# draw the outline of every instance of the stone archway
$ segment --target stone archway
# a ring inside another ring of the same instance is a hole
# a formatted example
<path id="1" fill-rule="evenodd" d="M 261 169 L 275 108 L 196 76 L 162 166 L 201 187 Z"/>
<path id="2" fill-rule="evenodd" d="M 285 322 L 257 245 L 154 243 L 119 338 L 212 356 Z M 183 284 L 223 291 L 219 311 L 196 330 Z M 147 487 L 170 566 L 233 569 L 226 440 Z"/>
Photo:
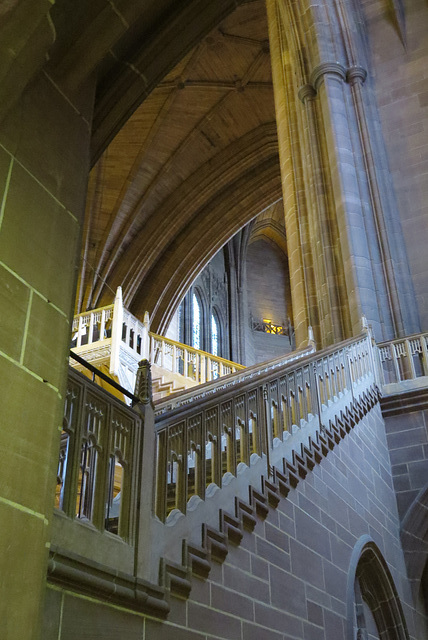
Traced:
<path id="1" fill-rule="evenodd" d="M 428 612 L 428 484 L 422 488 L 408 509 L 402 522 L 400 534 L 403 548 L 408 577 L 411 586 L 413 598 L 416 605 L 420 610 L 421 615 L 427 618 Z"/>
<path id="2" fill-rule="evenodd" d="M 364 534 L 355 545 L 351 560 L 348 576 L 347 597 L 348 611 L 347 640 L 365 640 L 369 637 L 378 637 L 383 640 L 409 640 L 409 634 L 401 603 L 390 570 L 379 549 L 372 539 Z"/>

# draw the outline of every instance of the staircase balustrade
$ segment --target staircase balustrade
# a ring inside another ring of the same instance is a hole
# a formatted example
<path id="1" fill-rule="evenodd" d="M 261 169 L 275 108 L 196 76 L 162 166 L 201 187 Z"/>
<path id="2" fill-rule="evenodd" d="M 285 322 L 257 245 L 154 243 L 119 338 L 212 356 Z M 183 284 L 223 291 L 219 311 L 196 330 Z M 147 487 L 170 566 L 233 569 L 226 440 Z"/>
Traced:
<path id="1" fill-rule="evenodd" d="M 89 361 L 108 361 L 110 373 L 117 376 L 124 387 L 133 390 L 139 361 L 145 359 L 181 380 L 194 384 L 202 384 L 245 368 L 239 364 L 153 333 L 149 331 L 149 317 L 146 312 L 143 323 L 123 307 L 121 291 L 119 286 L 114 304 L 78 315 L 73 319 L 72 349 Z"/>
<path id="2" fill-rule="evenodd" d="M 141 416 L 78 372 L 70 368 L 66 393 L 57 478 L 56 495 L 56 508 L 64 514 L 90 524 L 100 531 L 106 530 L 118 535 L 125 541 L 131 540 L 135 528 L 136 492 L 136 480 L 141 433 Z M 124 389 L 120 390 L 126 395 L 131 395 Z M 104 375 L 90 367 L 98 375 Z M 120 386 L 113 383 L 116 389 Z M 132 396 L 133 401 L 139 400 Z"/>
<path id="3" fill-rule="evenodd" d="M 111 337 L 111 326 L 112 322 L 114 305 L 108 305 L 108 306 L 76 315 L 73 320 L 72 327 L 72 342 L 74 347 L 79 347 L 89 345 Z"/>
<path id="4" fill-rule="evenodd" d="M 414 381 L 428 375 L 428 351 L 427 347 L 428 333 L 413 335 L 400 339 L 377 344 L 377 350 L 379 362 L 380 381 L 382 385 L 386 385 L 413 380 Z"/>
<path id="5" fill-rule="evenodd" d="M 174 408 L 169 400 L 159 403 L 156 418 L 156 436 L 157 442 L 155 510 L 158 518 L 165 523 L 176 512 L 186 513 L 190 501 L 204 500 L 212 485 L 222 488 L 226 476 L 237 476 L 242 468 L 250 467 L 253 461 L 266 456 L 269 474 L 272 453 L 278 444 L 285 441 L 310 420 L 316 418 L 318 427 L 323 430 L 323 411 L 336 399 L 347 391 L 352 394 L 355 383 L 373 370 L 374 362 L 370 337 L 366 336 L 356 341 L 349 341 L 318 354 L 306 354 L 277 368 L 264 365 L 231 377 L 231 384 L 221 384 L 205 392 L 198 388 L 195 401 L 184 403 Z"/>
<path id="6" fill-rule="evenodd" d="M 244 366 L 206 352 L 196 349 L 192 347 L 152 333 L 150 333 L 150 362 L 175 374 L 180 374 L 198 384 L 202 384 L 244 369 Z"/>
<path id="7" fill-rule="evenodd" d="M 220 508 L 224 514 L 237 498 L 244 502 L 250 488 L 264 482 L 279 483 L 286 473 L 292 486 L 294 458 L 305 447 L 314 447 L 319 434 L 328 436 L 332 422 L 347 420 L 348 410 L 357 405 L 375 381 L 375 363 L 370 335 L 366 334 L 317 353 L 312 342 L 305 350 L 231 374 L 222 380 L 213 380 L 193 391 L 188 390 L 152 407 L 150 363 L 143 359 L 139 367 L 133 408 L 127 406 L 78 372 L 70 369 L 59 458 L 53 540 L 54 547 L 96 562 L 109 557 L 109 571 L 135 572 L 151 582 L 156 580 L 159 558 L 166 556 L 175 563 L 179 559 L 182 539 L 194 544 L 202 523 L 214 527 Z"/>

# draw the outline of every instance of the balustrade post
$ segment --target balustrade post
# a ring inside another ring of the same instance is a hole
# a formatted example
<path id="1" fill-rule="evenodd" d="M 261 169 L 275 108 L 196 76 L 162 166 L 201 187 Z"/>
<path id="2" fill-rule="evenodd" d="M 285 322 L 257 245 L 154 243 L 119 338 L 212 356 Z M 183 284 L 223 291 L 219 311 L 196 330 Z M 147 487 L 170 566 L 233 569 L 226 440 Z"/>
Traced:
<path id="1" fill-rule="evenodd" d="M 410 342 L 407 338 L 405 342 L 406 351 L 408 359 L 411 376 L 412 380 L 416 378 L 416 373 L 414 365 L 411 347 Z"/>
<path id="2" fill-rule="evenodd" d="M 94 319 L 94 312 L 91 312 L 90 315 L 89 329 L 88 340 L 88 345 L 93 343 L 93 337 Z"/>
<path id="3" fill-rule="evenodd" d="M 165 368 L 165 343 L 163 339 L 161 342 L 161 367 L 164 368 Z"/>
<path id="4" fill-rule="evenodd" d="M 428 353 L 425 335 L 421 335 L 420 339 L 421 341 L 422 350 L 423 356 L 423 360 L 422 364 L 424 375 L 427 376 L 428 374 Z"/>
<path id="5" fill-rule="evenodd" d="M 155 475 L 153 467 L 156 459 L 161 460 L 163 452 L 156 452 L 155 420 L 152 399 L 152 389 L 151 366 L 148 360 L 144 359 L 139 362 L 134 393 L 139 398 L 139 402 L 133 408 L 139 413 L 142 419 L 141 430 L 138 446 L 137 506 L 138 505 L 135 536 L 136 558 L 136 571 L 139 576 L 147 576 L 151 566 L 152 534 L 152 529 L 155 489 Z"/>
<path id="6" fill-rule="evenodd" d="M 368 345 L 369 358 L 371 365 L 374 379 L 379 386 L 381 385 L 381 371 L 380 360 L 376 357 L 375 352 L 377 349 L 372 330 L 368 323 L 367 319 L 363 314 L 362 319 L 362 325 L 364 333 L 366 333 Z"/>
<path id="7" fill-rule="evenodd" d="M 144 317 L 142 325 L 142 335 L 141 354 L 142 358 L 151 361 L 151 353 L 150 344 L 154 344 L 150 340 L 149 331 L 150 333 L 150 319 L 149 314 L 147 311 L 144 313 Z"/>
<path id="8" fill-rule="evenodd" d="M 118 376 L 120 364 L 120 351 L 122 339 L 123 318 L 123 314 L 122 291 L 120 285 L 117 289 L 114 305 L 111 334 L 111 345 L 110 368 L 110 373 Z M 103 316 L 101 330 L 104 331 L 103 326 L 105 324 L 105 320 Z"/>
<path id="9" fill-rule="evenodd" d="M 349 381 L 350 389 L 352 397 L 352 402 L 354 402 L 354 394 L 353 381 L 353 377 L 351 373 L 351 367 L 350 360 L 349 349 L 348 349 L 345 356 L 345 363 L 347 372 L 347 376 Z"/>
<path id="10" fill-rule="evenodd" d="M 176 373 L 177 369 L 176 363 L 177 353 L 176 345 L 174 344 L 172 347 L 172 373 Z"/>
<path id="11" fill-rule="evenodd" d="M 77 339 L 76 346 L 79 347 L 81 346 L 82 335 L 83 327 L 83 319 L 81 315 L 79 318 L 78 330 L 78 334 Z"/>
<path id="12" fill-rule="evenodd" d="M 322 414 L 322 408 L 320 395 L 319 384 L 318 374 L 317 367 L 317 363 L 314 363 L 313 368 L 313 388 L 315 389 L 316 401 L 317 406 L 319 423 L 320 431 L 323 432 L 326 430 L 322 422 L 321 416 Z"/>
<path id="13" fill-rule="evenodd" d="M 206 356 L 201 356 L 200 363 L 200 383 L 202 384 L 206 382 L 207 381 L 206 376 L 206 360 L 207 360 Z"/>
<path id="14" fill-rule="evenodd" d="M 272 474 L 272 471 L 270 463 L 270 452 L 272 439 L 271 438 L 271 431 L 270 410 L 268 396 L 267 388 L 265 385 L 263 388 L 263 395 L 264 417 L 265 426 L 266 454 L 267 472 L 269 478 Z"/>
<path id="15" fill-rule="evenodd" d="M 156 351 L 156 344 L 155 337 L 154 339 L 151 335 L 149 338 L 150 342 L 150 356 L 149 360 L 151 364 L 154 364 L 155 363 Z"/>
<path id="16" fill-rule="evenodd" d="M 200 354 L 196 352 L 195 353 L 195 380 L 199 385 L 200 381 Z"/>
<path id="17" fill-rule="evenodd" d="M 184 349 L 183 358 L 184 362 L 183 371 L 184 376 L 188 378 L 190 377 L 188 374 L 188 368 L 189 364 L 188 359 L 188 350 L 186 349 Z"/>
<path id="18" fill-rule="evenodd" d="M 399 366 L 398 361 L 397 354 L 394 343 L 390 343 L 390 349 L 395 371 L 396 377 L 396 382 L 400 382 L 401 380 L 401 375 Z"/>
<path id="19" fill-rule="evenodd" d="M 104 339 L 105 334 L 106 314 L 105 310 L 103 309 L 101 313 L 101 317 L 100 334 L 100 338 L 101 340 Z"/>

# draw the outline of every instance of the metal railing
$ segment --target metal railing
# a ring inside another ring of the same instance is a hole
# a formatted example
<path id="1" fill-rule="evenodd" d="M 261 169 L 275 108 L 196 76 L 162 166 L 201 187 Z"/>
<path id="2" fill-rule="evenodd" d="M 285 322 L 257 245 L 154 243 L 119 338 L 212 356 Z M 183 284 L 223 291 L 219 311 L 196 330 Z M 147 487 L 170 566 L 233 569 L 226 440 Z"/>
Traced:
<path id="1" fill-rule="evenodd" d="M 195 496 L 204 501 L 208 485 L 214 484 L 221 488 L 225 474 L 237 475 L 240 465 L 250 466 L 253 454 L 259 458 L 266 455 L 269 470 L 269 456 L 276 442 L 282 442 L 311 419 L 318 416 L 319 428 L 323 429 L 322 412 L 332 401 L 347 390 L 353 393 L 354 384 L 368 373 L 374 371 L 374 361 L 370 336 L 366 335 L 357 340 L 351 340 L 318 354 L 312 354 L 278 368 L 265 368 L 233 385 L 212 391 L 205 397 L 199 392 L 197 402 L 182 405 L 166 413 L 159 412 L 156 418 L 156 437 L 157 441 L 155 510 L 158 518 L 163 522 L 174 509 L 186 514 L 188 501 Z"/>

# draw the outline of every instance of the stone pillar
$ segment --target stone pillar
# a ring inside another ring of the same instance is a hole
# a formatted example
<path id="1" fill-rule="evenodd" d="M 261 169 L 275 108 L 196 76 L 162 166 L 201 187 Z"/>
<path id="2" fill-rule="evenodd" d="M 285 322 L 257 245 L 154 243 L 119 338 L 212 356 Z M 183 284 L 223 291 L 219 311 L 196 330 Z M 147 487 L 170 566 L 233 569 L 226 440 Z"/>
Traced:
<path id="1" fill-rule="evenodd" d="M 348 67 L 347 76 L 356 116 L 364 166 L 366 174 L 371 206 L 368 224 L 371 226 L 368 232 L 372 252 L 383 268 L 374 272 L 377 290 L 385 299 L 380 310 L 381 320 L 386 326 L 383 337 L 408 335 L 420 331 L 420 327 L 416 302 L 407 259 L 402 230 L 392 184 L 384 184 L 378 168 L 383 167 L 383 173 L 389 174 L 385 150 L 382 143 L 377 140 L 369 125 L 373 112 L 370 96 L 371 89 L 363 86 L 367 78 L 367 71 L 358 64 Z M 386 308 L 386 316 L 381 312 Z"/>
<path id="2" fill-rule="evenodd" d="M 229 241 L 225 248 L 228 283 L 229 309 L 230 343 L 230 359 L 235 362 L 241 363 L 246 365 L 253 364 L 254 357 L 251 330 L 249 326 L 249 319 L 247 293 L 246 266 L 246 259 L 248 243 L 253 223 L 249 223 Z"/>
<path id="3" fill-rule="evenodd" d="M 358 335 L 360 328 L 360 320 L 363 308 L 373 321 L 379 322 L 376 289 L 374 285 L 370 253 L 368 245 L 354 153 L 350 131 L 350 125 L 344 92 L 345 88 L 346 71 L 341 64 L 334 62 L 323 62 L 311 72 L 311 83 L 317 93 L 321 109 L 326 141 L 329 166 L 324 168 L 331 176 L 332 215 L 336 217 L 339 230 L 339 238 L 343 270 L 346 286 L 349 314 L 353 335 Z"/>
<path id="4" fill-rule="evenodd" d="M 298 346 L 304 339 L 298 325 L 311 324 L 320 347 L 360 332 L 360 315 L 365 314 L 373 327 L 377 341 L 418 331 L 419 326 L 413 289 L 392 185 L 381 175 L 387 163 L 378 115 L 370 89 L 363 87 L 369 63 L 354 5 L 336 0 L 327 0 L 314 4 L 306 0 L 299 3 L 289 3 L 284 0 L 267 0 L 270 41 L 289 255 L 293 305 L 296 321 L 296 336 Z"/>
<path id="5" fill-rule="evenodd" d="M 122 342 L 123 324 L 123 313 L 122 290 L 121 286 L 117 287 L 114 303 L 111 338 L 110 373 L 117 376 L 119 375 L 120 361 L 120 350 Z"/>
<path id="6" fill-rule="evenodd" d="M 2 553 L 0 596 L 1 636 L 3 640 L 36 640 L 39 636 L 40 614 L 44 596 L 56 473 L 67 370 L 70 328 L 80 245 L 80 230 L 89 164 L 90 125 L 94 92 L 94 87 L 81 88 L 79 106 L 57 86 L 47 73 L 43 72 L 31 81 L 0 121 L 0 453 L 0 546 Z M 20 76 L 17 68 L 16 83 L 26 83 L 28 78 Z M 31 62 L 30 74 L 35 70 Z"/>
<path id="7" fill-rule="evenodd" d="M 156 529 L 159 524 L 154 517 L 154 501 L 156 477 L 156 467 L 153 463 L 156 458 L 155 419 L 152 398 L 152 387 L 151 366 L 148 360 L 144 359 L 139 362 L 134 393 L 139 399 L 139 403 L 133 407 L 140 413 L 142 420 L 142 430 L 139 449 L 139 468 L 138 491 L 139 492 L 137 534 L 135 561 L 135 575 L 149 580 L 155 580 L 154 571 L 153 551 L 157 538 Z"/>
<path id="8" fill-rule="evenodd" d="M 320 130 L 319 116 L 315 99 L 317 93 L 311 84 L 306 84 L 299 90 L 298 95 L 305 108 L 304 118 L 306 123 L 307 139 L 307 165 L 308 169 L 307 184 L 308 197 L 310 202 L 309 225 L 313 256 L 315 285 L 319 314 L 321 341 L 323 345 L 341 341 L 345 336 L 342 318 L 342 313 L 340 297 L 340 263 L 336 257 L 339 252 L 336 220 L 332 214 L 329 198 L 330 184 L 326 184 L 326 176 L 323 170 L 323 148 L 325 141 Z"/>
<path id="9" fill-rule="evenodd" d="M 296 97 L 288 48 L 285 41 L 277 0 L 267 0 L 268 21 L 276 116 L 278 132 L 278 141 L 281 172 L 291 291 L 296 343 L 297 348 L 304 346 L 308 333 L 308 326 L 312 325 L 318 338 L 319 322 L 314 273 L 310 248 L 307 210 L 302 161 L 299 142 L 299 126 L 295 106 Z"/>

